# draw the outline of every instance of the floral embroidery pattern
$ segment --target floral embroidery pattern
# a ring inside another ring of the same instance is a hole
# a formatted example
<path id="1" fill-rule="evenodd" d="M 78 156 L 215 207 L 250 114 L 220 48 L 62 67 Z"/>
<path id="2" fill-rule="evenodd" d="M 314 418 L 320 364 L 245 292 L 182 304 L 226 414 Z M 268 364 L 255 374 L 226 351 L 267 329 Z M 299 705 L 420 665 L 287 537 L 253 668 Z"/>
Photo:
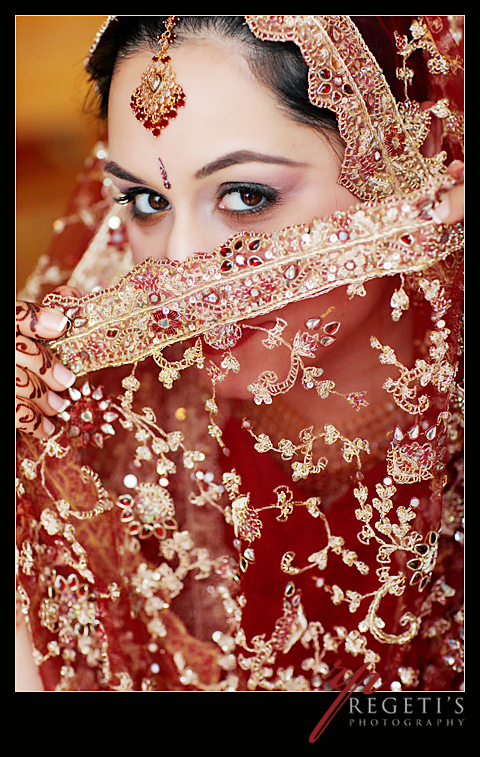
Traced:
<path id="1" fill-rule="evenodd" d="M 82 447 L 91 444 L 101 449 L 104 445 L 104 439 L 115 434 L 113 424 L 119 417 L 117 413 L 111 409 L 111 399 L 104 396 L 102 387 L 92 388 L 87 380 L 79 389 L 72 386 L 69 390 L 69 406 L 58 417 L 68 422 L 68 434 L 70 438 L 80 437 Z"/>
<path id="2" fill-rule="evenodd" d="M 169 308 L 164 308 L 159 312 L 153 312 L 152 317 L 151 329 L 156 335 L 161 334 L 165 334 L 169 336 L 173 335 L 181 325 L 178 312 L 174 310 L 170 310 Z"/>

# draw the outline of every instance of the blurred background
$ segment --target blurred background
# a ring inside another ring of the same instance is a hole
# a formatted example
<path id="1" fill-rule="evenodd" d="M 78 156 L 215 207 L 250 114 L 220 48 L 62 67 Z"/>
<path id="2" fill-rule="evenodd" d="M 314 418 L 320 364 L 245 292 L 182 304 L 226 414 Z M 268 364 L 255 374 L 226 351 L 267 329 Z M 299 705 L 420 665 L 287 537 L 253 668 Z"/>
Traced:
<path id="1" fill-rule="evenodd" d="M 98 135 L 98 126 L 93 116 L 84 112 L 85 102 L 90 90 L 83 68 L 85 58 L 106 16 L 16 16 L 16 203 L 17 213 L 16 236 L 16 259 L 17 291 L 22 287 L 40 255 L 47 252 L 53 235 L 53 222 L 63 214 L 68 198 L 76 185 L 76 178 Z"/>

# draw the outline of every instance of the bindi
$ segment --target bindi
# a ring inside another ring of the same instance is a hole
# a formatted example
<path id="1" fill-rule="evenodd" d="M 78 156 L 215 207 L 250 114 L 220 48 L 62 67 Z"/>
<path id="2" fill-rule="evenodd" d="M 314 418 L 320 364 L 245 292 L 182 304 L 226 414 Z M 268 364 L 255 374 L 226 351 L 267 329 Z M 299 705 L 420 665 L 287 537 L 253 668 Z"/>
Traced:
<path id="1" fill-rule="evenodd" d="M 160 169 L 165 189 L 170 189 L 171 185 L 168 179 L 167 173 L 162 161 L 159 157 L 158 160 L 160 165 Z"/>

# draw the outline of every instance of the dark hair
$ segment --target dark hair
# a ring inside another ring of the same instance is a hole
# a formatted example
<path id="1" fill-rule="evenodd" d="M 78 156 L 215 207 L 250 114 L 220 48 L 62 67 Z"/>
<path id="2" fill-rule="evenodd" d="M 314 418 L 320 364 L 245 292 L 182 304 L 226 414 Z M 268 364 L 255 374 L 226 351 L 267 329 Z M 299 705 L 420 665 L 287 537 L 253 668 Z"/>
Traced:
<path id="1" fill-rule="evenodd" d="M 243 45 L 244 53 L 254 75 L 275 94 L 280 105 L 294 120 L 321 131 L 327 137 L 339 137 L 335 114 L 329 110 L 314 106 L 308 99 L 308 70 L 298 46 L 292 42 L 265 42 L 258 39 L 250 30 L 243 16 L 180 16 L 174 30 L 176 37 L 173 44 L 179 44 L 195 36 L 219 36 L 238 40 Z M 119 63 L 141 49 L 156 51 L 158 47 L 158 37 L 165 29 L 166 16 L 118 16 L 107 28 L 88 64 L 87 71 L 99 98 L 98 116 L 106 120 L 108 113 L 108 98 L 112 76 Z"/>

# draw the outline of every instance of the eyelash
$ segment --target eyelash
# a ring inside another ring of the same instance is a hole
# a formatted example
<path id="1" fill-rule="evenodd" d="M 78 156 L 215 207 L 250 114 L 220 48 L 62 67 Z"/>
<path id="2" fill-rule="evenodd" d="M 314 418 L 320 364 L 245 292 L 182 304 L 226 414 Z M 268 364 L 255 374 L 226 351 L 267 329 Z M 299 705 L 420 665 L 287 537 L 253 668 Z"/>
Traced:
<path id="1" fill-rule="evenodd" d="M 170 204 L 161 194 L 143 187 L 135 187 L 127 190 L 121 195 L 113 199 L 120 205 L 129 205 L 131 217 L 140 222 L 148 221 L 156 217 L 160 213 L 165 212 Z M 136 198 L 142 196 L 148 196 L 152 198 L 158 198 L 165 201 L 167 203 L 167 207 L 154 213 L 153 207 L 152 209 L 153 213 L 145 213 L 139 210 L 135 205 Z"/>
<path id="2" fill-rule="evenodd" d="M 256 183 L 237 183 L 233 182 L 221 185 L 217 193 L 216 197 L 219 202 L 228 195 L 236 194 L 255 193 L 262 195 L 262 203 L 258 206 L 253 206 L 247 209 L 239 210 L 219 209 L 224 212 L 232 214 L 238 217 L 245 215 L 259 214 L 264 213 L 280 203 L 280 195 L 278 191 L 272 187 L 267 185 Z"/>
<path id="3" fill-rule="evenodd" d="M 118 197 L 114 198 L 115 202 L 122 205 L 130 205 L 130 212 L 133 219 L 141 223 L 151 221 L 171 208 L 170 204 L 164 196 L 152 190 L 142 187 L 135 187 L 127 190 Z M 216 200 L 220 203 L 222 199 L 228 195 L 234 194 L 257 193 L 263 196 L 259 206 L 253 206 L 247 209 L 238 209 L 218 208 L 222 212 L 234 216 L 238 219 L 244 216 L 264 213 L 280 203 L 280 196 L 278 191 L 270 186 L 257 183 L 237 183 L 233 182 L 221 185 L 215 196 Z M 148 196 L 166 201 L 166 207 L 155 212 L 152 207 L 152 213 L 145 213 L 136 208 L 135 201 L 138 196 Z"/>

